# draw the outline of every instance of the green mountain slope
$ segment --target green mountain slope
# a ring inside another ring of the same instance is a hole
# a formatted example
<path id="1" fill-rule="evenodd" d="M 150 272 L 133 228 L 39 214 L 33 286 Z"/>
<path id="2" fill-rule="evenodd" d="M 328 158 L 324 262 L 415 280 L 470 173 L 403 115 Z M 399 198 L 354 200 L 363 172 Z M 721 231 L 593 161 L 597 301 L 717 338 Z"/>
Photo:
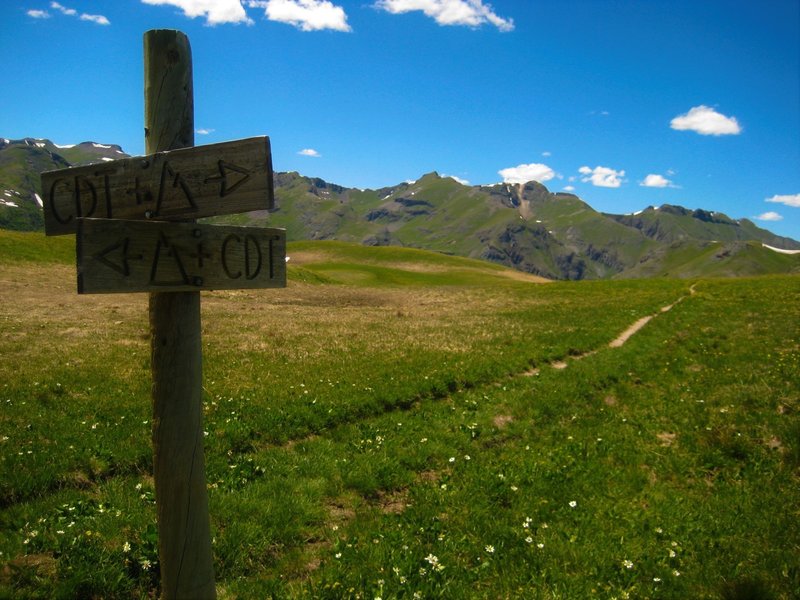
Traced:
<path id="1" fill-rule="evenodd" d="M 486 286 L 500 286 L 520 281 L 534 284 L 550 282 L 544 279 L 488 262 L 443 254 L 419 249 L 395 247 L 369 247 L 353 243 L 333 241 L 304 241 L 289 243 L 287 250 L 287 274 L 290 283 L 354 285 L 366 285 L 386 287 L 443 286 L 453 287 Z M 0 265 L 35 264 L 75 265 L 75 242 L 73 236 L 46 237 L 42 232 L 23 232 L 0 229 Z"/>
<path id="2" fill-rule="evenodd" d="M 634 215 L 607 215 L 613 219 L 624 225 L 638 229 L 648 237 L 658 241 L 671 243 L 677 241 L 696 240 L 729 242 L 755 240 L 778 248 L 796 249 L 800 247 L 794 240 L 782 237 L 760 228 L 747 219 L 735 220 L 721 213 L 698 210 L 691 211 L 682 207 L 670 205 L 663 205 L 659 207 L 650 207 Z"/>
<path id="3" fill-rule="evenodd" d="M 451 255 L 484 260 L 550 279 L 599 279 L 645 277 L 727 276 L 798 272 L 799 254 L 782 254 L 763 246 L 792 251 L 800 250 L 798 241 L 775 235 L 745 219 L 736 221 L 723 214 L 668 205 L 647 209 L 633 215 L 601 214 L 573 194 L 552 193 L 540 183 L 469 186 L 431 172 L 415 181 L 375 190 L 352 189 L 294 173 L 275 173 L 276 210 L 217 217 L 210 222 L 285 227 L 289 241 L 336 240 L 371 246 L 390 246 L 425 249 Z M 32 230 L 42 229 L 40 171 L 125 157 L 120 147 L 89 142 L 70 147 L 59 147 L 46 140 L 27 139 L 15 141 L 0 139 L 0 228 Z"/>
<path id="4" fill-rule="evenodd" d="M 682 265 L 688 270 L 698 260 L 705 275 L 734 275 L 794 272 L 799 257 L 779 254 L 761 247 L 761 242 L 777 248 L 800 249 L 800 244 L 757 227 L 748 221 L 734 221 L 724 215 L 667 206 L 626 216 L 601 214 L 572 194 L 552 193 L 536 181 L 521 185 L 466 186 L 435 173 L 426 174 L 419 180 L 377 190 L 349 189 L 295 173 L 276 173 L 276 211 L 216 218 L 215 221 L 284 227 L 290 240 L 344 240 L 372 246 L 405 246 L 482 259 L 553 279 L 592 279 L 667 276 L 683 276 Z M 721 250 L 739 257 L 734 261 L 702 260 L 711 241 L 739 245 Z"/>
<path id="5" fill-rule="evenodd" d="M 39 176 L 41 172 L 125 157 L 127 156 L 119 146 L 85 142 L 72 146 L 58 146 L 49 140 L 27 138 L 19 140 L 0 139 L 0 228 L 27 231 L 41 230 L 43 226 L 42 205 L 43 196 Z"/>
<path id="6" fill-rule="evenodd" d="M 800 253 L 790 254 L 777 252 L 756 241 L 716 242 L 706 242 L 692 240 L 670 245 L 669 249 L 634 266 L 617 276 L 627 278 L 670 277 L 688 278 L 701 277 L 732 277 L 761 275 L 775 273 L 800 274 Z"/>

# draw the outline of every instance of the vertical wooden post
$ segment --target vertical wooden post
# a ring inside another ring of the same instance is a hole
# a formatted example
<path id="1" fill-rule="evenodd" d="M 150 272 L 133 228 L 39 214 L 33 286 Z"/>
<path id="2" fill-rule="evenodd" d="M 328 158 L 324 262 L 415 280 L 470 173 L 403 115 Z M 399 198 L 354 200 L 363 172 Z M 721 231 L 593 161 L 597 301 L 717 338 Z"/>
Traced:
<path id="1" fill-rule="evenodd" d="M 149 306 L 152 375 L 154 470 L 159 536 L 159 554 L 163 599 L 214 599 L 216 595 L 214 580 L 203 446 L 202 417 L 202 360 L 199 292 L 151 293 Z M 144 34 L 145 109 L 146 154 L 194 146 L 193 94 L 191 52 L 187 36 L 181 32 L 168 30 L 151 30 Z"/>

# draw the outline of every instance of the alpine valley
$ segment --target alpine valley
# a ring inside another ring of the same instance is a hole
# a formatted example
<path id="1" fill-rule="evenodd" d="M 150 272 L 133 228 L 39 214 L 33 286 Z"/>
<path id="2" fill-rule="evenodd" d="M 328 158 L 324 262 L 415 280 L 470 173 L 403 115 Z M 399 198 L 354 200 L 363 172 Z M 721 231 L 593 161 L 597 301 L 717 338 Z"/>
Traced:
<path id="1" fill-rule="evenodd" d="M 368 245 L 403 246 L 486 260 L 552 279 L 608 279 L 612 278 L 742 276 L 778 273 L 800 273 L 800 242 L 775 235 L 746 219 L 733 219 L 721 213 L 669 205 L 650 207 L 630 216 L 599 213 L 573 194 L 549 192 L 540 182 L 468 186 L 433 172 L 416 180 L 377 190 L 352 189 L 295 173 L 275 173 L 276 210 L 212 218 L 210 222 L 286 228 L 288 240 L 336 240 Z M 40 172 L 127 157 L 119 146 L 86 142 L 64 148 L 44 139 L 0 140 L 0 228 L 33 231 L 43 230 Z"/>

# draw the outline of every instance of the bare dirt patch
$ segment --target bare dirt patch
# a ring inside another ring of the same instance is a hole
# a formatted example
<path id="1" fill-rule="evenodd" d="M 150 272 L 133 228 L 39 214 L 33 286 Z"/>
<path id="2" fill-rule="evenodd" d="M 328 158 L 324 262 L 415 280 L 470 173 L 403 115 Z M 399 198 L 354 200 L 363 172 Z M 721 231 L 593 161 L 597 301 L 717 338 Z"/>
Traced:
<path id="1" fill-rule="evenodd" d="M 289 261 L 293 264 L 303 265 L 311 263 L 328 261 L 330 257 L 327 253 L 319 251 L 295 251 L 287 254 Z"/>
<path id="2" fill-rule="evenodd" d="M 655 435 L 659 441 L 661 446 L 667 447 L 671 446 L 676 443 L 677 438 L 677 434 L 668 432 L 662 432 Z"/>
<path id="3" fill-rule="evenodd" d="M 378 500 L 381 511 L 385 514 L 401 514 L 410 506 L 408 503 L 408 490 L 404 489 L 388 492 L 378 491 Z"/>
<path id="4" fill-rule="evenodd" d="M 419 479 L 426 482 L 435 483 L 440 479 L 440 474 L 435 471 L 429 470 L 427 471 L 423 471 L 419 473 Z"/>
<path id="5" fill-rule="evenodd" d="M 55 558 L 48 554 L 31 554 L 18 557 L 8 562 L 0 572 L 0 581 L 9 582 L 13 581 L 15 573 L 26 572 L 31 572 L 40 577 L 47 578 L 51 578 L 55 576 L 57 568 Z"/>
<path id="6" fill-rule="evenodd" d="M 552 280 L 520 271 L 508 269 L 502 272 L 502 275 L 513 280 L 534 283 L 551 283 Z"/>
<path id="7" fill-rule="evenodd" d="M 765 445 L 771 450 L 775 450 L 779 451 L 783 450 L 783 444 L 779 438 L 773 436 L 768 440 L 766 440 Z"/>
<path id="8" fill-rule="evenodd" d="M 493 419 L 493 425 L 499 429 L 503 429 L 514 420 L 512 416 L 508 415 L 496 415 Z"/>
<path id="9" fill-rule="evenodd" d="M 353 499 L 348 497 L 343 497 L 331 501 L 327 506 L 329 517 L 333 524 L 337 524 L 349 521 L 355 518 L 355 512 Z"/>

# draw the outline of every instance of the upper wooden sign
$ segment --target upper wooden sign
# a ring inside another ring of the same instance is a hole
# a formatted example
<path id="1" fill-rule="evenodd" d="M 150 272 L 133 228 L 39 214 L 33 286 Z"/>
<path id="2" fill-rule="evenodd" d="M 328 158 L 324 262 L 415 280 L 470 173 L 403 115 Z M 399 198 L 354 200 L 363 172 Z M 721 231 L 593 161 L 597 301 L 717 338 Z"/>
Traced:
<path id="1" fill-rule="evenodd" d="M 47 235 L 75 233 L 78 218 L 98 218 L 142 220 L 180 220 L 274 208 L 273 178 L 269 137 L 263 136 L 228 142 L 194 147 L 43 173 L 41 177 L 44 200 L 45 231 Z"/>

